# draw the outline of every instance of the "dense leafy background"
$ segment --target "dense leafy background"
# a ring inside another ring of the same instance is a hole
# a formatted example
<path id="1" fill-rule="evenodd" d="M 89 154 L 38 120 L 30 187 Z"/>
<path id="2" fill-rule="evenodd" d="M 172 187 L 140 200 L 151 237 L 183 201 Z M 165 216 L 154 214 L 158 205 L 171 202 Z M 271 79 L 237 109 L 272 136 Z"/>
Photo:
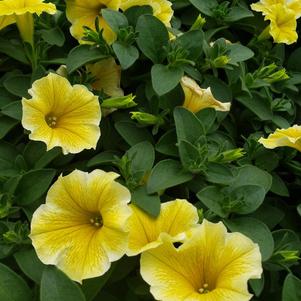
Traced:
<path id="1" fill-rule="evenodd" d="M 255 295 L 253 300 L 301 301 L 301 269 L 298 259 L 301 249 L 300 235 L 301 203 L 300 198 L 301 170 L 300 155 L 294 149 L 282 148 L 268 150 L 257 142 L 258 138 L 280 128 L 300 123 L 301 53 L 300 42 L 289 46 L 273 44 L 271 40 L 259 41 L 255 38 L 266 26 L 261 15 L 249 10 L 249 1 L 181 0 L 172 2 L 175 14 L 172 20 L 173 33 L 185 32 L 172 42 L 167 30 L 162 23 L 150 15 L 151 9 L 146 6 L 129 10 L 123 14 L 110 11 L 105 11 L 104 16 L 119 37 L 112 47 L 95 47 L 79 44 L 69 34 L 70 25 L 66 19 L 64 1 L 54 1 L 60 11 L 56 16 L 43 15 L 36 23 L 36 47 L 34 55 L 29 46 L 22 43 L 14 25 L 0 31 L 0 219 L 0 300 L 5 301 L 40 301 L 154 300 L 139 273 L 139 258 L 125 258 L 113 264 L 109 272 L 101 277 L 85 281 L 82 286 L 74 283 L 54 267 L 44 266 L 37 258 L 28 237 L 31 215 L 44 200 L 48 188 L 60 173 L 68 173 L 76 168 L 88 171 L 98 168 L 118 171 L 122 176 L 121 181 L 132 191 L 132 201 L 154 217 L 159 214 L 161 202 L 177 198 L 186 198 L 199 208 L 200 216 L 213 221 L 223 220 L 231 231 L 239 231 L 247 235 L 260 245 L 264 269 L 262 280 L 250 281 L 250 289 Z M 89 85 L 89 79 L 85 74 L 84 64 L 114 55 L 122 67 L 122 86 L 127 94 L 135 93 L 138 106 L 127 110 L 118 110 L 101 120 L 102 135 L 96 151 L 86 151 L 76 155 L 62 155 L 59 148 L 46 152 L 45 144 L 28 140 L 28 134 L 20 124 L 22 113 L 20 98 L 26 96 L 32 82 L 63 64 L 67 65 L 68 77 L 71 82 Z M 184 98 L 179 82 L 184 73 L 197 80 L 204 87 L 210 86 L 217 99 L 233 103 L 229 114 L 207 109 L 194 114 L 180 107 Z M 153 125 L 144 125 L 131 118 L 130 110 L 154 114 L 160 122 Z M 200 12 L 207 21 L 202 30 L 190 30 Z M 290 79 L 280 80 L 278 71 L 283 72 L 284 67 Z M 230 58 L 230 62 L 221 61 L 225 56 Z"/>

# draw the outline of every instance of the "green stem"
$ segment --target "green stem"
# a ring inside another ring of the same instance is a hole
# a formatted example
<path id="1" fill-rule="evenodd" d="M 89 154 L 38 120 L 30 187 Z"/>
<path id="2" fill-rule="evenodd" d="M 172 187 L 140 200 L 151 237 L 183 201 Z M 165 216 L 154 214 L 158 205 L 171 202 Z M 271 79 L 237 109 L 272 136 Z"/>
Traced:
<path id="1" fill-rule="evenodd" d="M 270 26 L 268 25 L 261 33 L 257 38 L 257 41 L 261 41 L 266 40 L 270 38 Z"/>

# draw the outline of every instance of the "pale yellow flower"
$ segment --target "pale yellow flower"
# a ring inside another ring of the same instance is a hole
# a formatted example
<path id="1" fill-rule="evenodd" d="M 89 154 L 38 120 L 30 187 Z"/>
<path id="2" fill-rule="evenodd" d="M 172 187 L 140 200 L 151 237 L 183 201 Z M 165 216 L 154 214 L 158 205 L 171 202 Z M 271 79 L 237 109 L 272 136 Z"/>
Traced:
<path id="1" fill-rule="evenodd" d="M 94 95 L 84 85 L 76 85 L 72 86 L 67 79 L 51 72 L 49 75 L 34 82 L 28 93 L 33 97 L 29 99 L 22 98 L 23 113 L 22 122 L 23 127 L 31 132 L 29 136 L 30 140 L 43 141 L 47 146 L 47 151 L 57 146 L 61 147 L 64 154 L 71 153 L 78 153 L 85 149 L 95 148 L 100 135 L 100 130 L 99 125 L 101 117 L 100 107 L 98 97 Z"/>
<path id="2" fill-rule="evenodd" d="M 87 71 L 92 73 L 91 74 L 95 77 L 95 81 L 92 83 L 92 87 L 94 90 L 101 91 L 103 90 L 108 96 L 116 97 L 124 95 L 123 91 L 120 87 L 121 70 L 120 66 L 116 64 L 114 58 L 109 58 L 100 61 L 94 64 L 87 65 Z"/>
<path id="3" fill-rule="evenodd" d="M 141 6 L 148 5 L 152 7 L 153 11 L 153 15 L 161 21 L 167 26 L 169 27 L 172 16 L 173 16 L 172 3 L 166 0 L 122 0 L 121 5 L 121 9 L 124 11 L 134 6 Z"/>
<path id="4" fill-rule="evenodd" d="M 252 278 L 260 278 L 262 272 L 261 261 L 261 256 L 258 245 L 254 243 L 247 237 L 239 233 L 228 233 L 225 227 L 221 222 L 216 224 L 209 222 L 205 220 L 200 227 L 193 230 L 193 235 L 180 246 L 177 249 L 170 240 L 166 236 L 164 243 L 154 249 L 149 250 L 143 253 L 141 257 L 141 274 L 143 278 L 150 286 L 150 290 L 156 300 L 169 301 L 249 301 L 252 296 L 248 291 L 247 281 Z"/>
<path id="5" fill-rule="evenodd" d="M 262 0 L 250 6 L 254 11 L 261 12 L 265 16 L 265 20 L 270 20 L 269 33 L 273 38 L 275 43 L 280 43 L 291 44 L 297 41 L 298 37 L 296 30 L 297 26 L 297 20 L 301 15 L 301 1 L 299 0 L 287 1 L 289 0 Z"/>
<path id="6" fill-rule="evenodd" d="M 198 218 L 197 209 L 187 201 L 179 199 L 161 204 L 161 214 L 156 218 L 150 216 L 134 205 L 130 205 L 133 212 L 129 220 L 129 230 L 130 228 L 129 241 L 127 255 L 131 256 L 136 255 L 142 252 L 156 247 L 162 244 L 162 237 L 168 235 L 172 241 L 177 241 L 185 239 L 185 232 L 197 226 Z"/>
<path id="7" fill-rule="evenodd" d="M 293 10 L 298 19 L 301 15 L 301 1 L 299 0 L 260 0 L 259 2 L 252 4 L 251 5 L 252 10 L 259 12 L 262 12 L 263 15 L 267 15 L 272 12 L 271 11 L 273 5 L 277 5 L 279 4 Z"/>
<path id="8" fill-rule="evenodd" d="M 115 181 L 119 174 L 97 170 L 90 173 L 75 170 L 69 175 L 59 178 L 48 191 L 46 202 L 37 209 L 32 217 L 30 238 L 40 260 L 45 264 L 55 265 L 68 275 L 71 279 L 80 282 L 84 279 L 100 276 L 108 270 L 111 262 L 118 260 L 123 256 L 126 250 L 128 233 L 127 228 L 127 220 L 131 213 L 127 205 L 130 200 L 130 193 L 128 189 Z"/>
<path id="9" fill-rule="evenodd" d="M 5 27 L 11 24 L 16 22 L 21 36 L 24 41 L 33 44 L 33 33 L 34 27 L 32 14 L 37 14 L 38 16 L 44 12 L 51 14 L 56 14 L 56 6 L 52 3 L 43 3 L 43 0 L 2 0 L 0 3 L 0 30 Z"/>
<path id="10" fill-rule="evenodd" d="M 301 126 L 297 125 L 295 125 L 291 127 L 286 129 L 276 129 L 276 131 L 268 136 L 267 138 L 260 138 L 259 141 L 265 147 L 269 149 L 274 149 L 274 148 L 286 146 L 294 148 L 298 150 L 299 151 L 301 151 Z"/>
<path id="11" fill-rule="evenodd" d="M 215 99 L 211 91 L 210 87 L 206 89 L 201 88 L 194 80 L 184 75 L 181 80 L 181 85 L 185 95 L 185 100 L 183 106 L 189 110 L 195 113 L 203 109 L 208 108 L 213 108 L 218 111 L 229 111 L 232 103 L 223 103 Z"/>
<path id="12" fill-rule="evenodd" d="M 95 30 L 95 21 L 98 16 L 99 19 L 99 26 L 103 31 L 103 36 L 106 41 L 111 44 L 115 41 L 116 35 L 109 26 L 101 15 L 101 9 L 108 8 L 115 10 L 119 10 L 121 0 L 66 0 L 66 14 L 68 19 L 72 24 L 70 31 L 73 37 L 82 42 L 83 35 L 84 31 L 83 26 L 86 26 L 94 30 Z"/>

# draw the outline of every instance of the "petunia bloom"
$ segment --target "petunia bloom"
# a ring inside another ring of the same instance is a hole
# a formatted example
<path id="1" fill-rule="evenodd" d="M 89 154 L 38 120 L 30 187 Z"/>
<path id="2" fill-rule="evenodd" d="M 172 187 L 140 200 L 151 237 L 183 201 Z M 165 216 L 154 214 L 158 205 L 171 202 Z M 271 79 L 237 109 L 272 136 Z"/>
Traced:
<path id="1" fill-rule="evenodd" d="M 208 108 L 213 108 L 218 111 L 229 111 L 232 103 L 223 103 L 215 99 L 211 91 L 210 87 L 206 89 L 202 89 L 194 80 L 184 75 L 181 80 L 181 84 L 185 97 L 184 105 L 182 106 L 195 113 L 203 109 Z"/>
<path id="2" fill-rule="evenodd" d="M 124 95 L 123 91 L 120 87 L 121 70 L 120 66 L 116 64 L 114 58 L 108 58 L 87 66 L 87 71 L 91 73 L 95 77 L 95 81 L 92 84 L 92 88 L 97 91 L 101 91 L 101 90 L 109 96 L 116 97 Z"/>
<path id="3" fill-rule="evenodd" d="M 249 279 L 260 278 L 262 272 L 261 261 L 261 256 L 258 245 L 254 243 L 247 237 L 239 233 L 228 233 L 225 227 L 221 222 L 216 224 L 204 220 L 201 226 L 193 230 L 193 235 L 177 248 L 166 236 L 164 243 L 154 249 L 149 250 L 143 253 L 141 257 L 141 274 L 143 278 L 150 286 L 150 290 L 156 300 L 169 301 L 249 301 L 252 296 L 248 291 L 247 283 Z"/>
<path id="4" fill-rule="evenodd" d="M 31 132 L 29 136 L 30 140 L 43 141 L 47 146 L 47 151 L 57 146 L 61 147 L 64 154 L 71 153 L 78 153 L 85 149 L 95 148 L 100 135 L 100 130 L 99 125 L 101 117 L 101 112 L 98 97 L 93 94 L 84 85 L 76 85 L 72 86 L 67 79 L 51 72 L 49 75 L 34 82 L 28 93 L 33 97 L 29 99 L 22 98 L 23 113 L 22 122 L 23 127 Z"/>
<path id="5" fill-rule="evenodd" d="M 297 41 L 298 37 L 296 30 L 297 26 L 297 20 L 301 15 L 301 2 L 298 0 L 289 1 L 285 0 L 262 0 L 250 6 L 254 11 L 261 12 L 265 16 L 265 20 L 270 21 L 270 25 L 267 29 L 272 37 L 275 43 L 280 43 L 291 44 Z"/>
<path id="6" fill-rule="evenodd" d="M 191 204 L 185 200 L 178 199 L 176 200 L 167 202 L 162 204 L 160 214 L 157 218 L 153 218 L 134 205 L 130 206 L 133 212 L 129 220 L 129 230 L 130 228 L 129 241 L 127 255 L 131 256 L 136 255 L 142 252 L 156 247 L 162 244 L 162 237 L 168 235 L 172 241 L 179 241 L 185 239 L 185 232 L 188 231 L 197 226 L 198 219 L 197 209 Z"/>
<path id="7" fill-rule="evenodd" d="M 130 200 L 130 193 L 128 189 L 115 181 L 119 174 L 98 170 L 88 173 L 76 170 L 66 176 L 60 176 L 48 191 L 46 203 L 42 205 L 34 212 L 31 223 L 31 231 L 30 238 L 40 260 L 45 264 L 55 265 L 64 272 L 73 280 L 80 282 L 84 279 L 100 276 L 110 268 L 110 263 L 119 259 L 125 254 L 128 235 L 127 222 L 131 212 L 127 205 Z"/>
<path id="8" fill-rule="evenodd" d="M 274 149 L 274 148 L 286 146 L 294 148 L 298 150 L 299 151 L 301 151 L 301 126 L 299 125 L 295 125 L 291 127 L 286 129 L 276 129 L 276 131 L 268 136 L 267 138 L 260 138 L 259 141 L 265 147 L 269 149 Z"/>
<path id="9" fill-rule="evenodd" d="M 5 27 L 11 24 L 16 22 L 21 36 L 24 41 L 33 44 L 33 30 L 34 32 L 33 14 L 41 15 L 44 11 L 49 14 L 56 14 L 56 6 L 52 3 L 43 3 L 43 0 L 2 0 L 0 3 L 0 30 Z"/>
<path id="10" fill-rule="evenodd" d="M 81 42 L 84 34 L 84 26 L 86 26 L 94 30 L 95 30 L 95 21 L 98 16 L 99 26 L 103 31 L 103 36 L 106 41 L 111 44 L 115 41 L 116 35 L 101 15 L 101 10 L 105 8 L 109 8 L 113 10 L 118 10 L 120 6 L 121 0 L 66 0 L 66 14 L 68 19 L 72 24 L 70 31 L 73 37 L 74 37 Z"/>
<path id="11" fill-rule="evenodd" d="M 148 5 L 152 7 L 153 11 L 153 15 L 161 21 L 167 26 L 170 26 L 170 22 L 173 15 L 172 4 L 170 1 L 164 0 L 125 0 L 121 2 L 121 9 L 124 11 L 134 6 L 141 6 Z"/>

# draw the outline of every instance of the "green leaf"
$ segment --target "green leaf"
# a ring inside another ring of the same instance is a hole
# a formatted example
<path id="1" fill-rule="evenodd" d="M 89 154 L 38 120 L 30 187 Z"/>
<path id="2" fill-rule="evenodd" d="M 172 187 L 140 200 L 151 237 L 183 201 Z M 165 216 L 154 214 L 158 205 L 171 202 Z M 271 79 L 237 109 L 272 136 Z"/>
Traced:
<path id="1" fill-rule="evenodd" d="M 300 301 L 301 299 L 301 280 L 292 274 L 288 274 L 286 278 L 285 279 L 282 292 L 282 301 Z"/>
<path id="2" fill-rule="evenodd" d="M 206 180 L 209 182 L 218 184 L 222 184 L 226 185 L 231 183 L 233 180 L 234 175 L 230 167 L 217 163 L 210 162 L 207 166 L 207 170 L 204 172 L 206 177 Z"/>
<path id="3" fill-rule="evenodd" d="M 301 53 L 301 46 L 293 51 L 289 57 L 287 65 L 288 69 L 289 70 L 293 71 L 297 71 L 301 72 L 301 63 L 299 57 L 300 59 Z M 1 45 L 1 41 L 0 43 Z"/>
<path id="4" fill-rule="evenodd" d="M 147 183 L 147 191 L 151 194 L 183 183 L 190 181 L 194 177 L 191 173 L 184 171 L 182 165 L 177 161 L 171 159 L 167 159 L 159 162 L 153 168 Z"/>
<path id="5" fill-rule="evenodd" d="M 144 128 L 138 127 L 136 123 L 128 121 L 120 121 L 115 124 L 115 127 L 118 132 L 127 143 L 132 146 L 140 142 L 147 141 L 153 143 L 153 138 L 151 134 Z"/>
<path id="6" fill-rule="evenodd" d="M 151 15 L 153 14 L 153 10 L 151 6 L 147 5 L 143 5 L 141 6 L 133 6 L 127 9 L 124 13 L 125 17 L 126 16 L 129 23 L 131 25 L 135 27 L 137 23 L 138 18 L 143 15 Z"/>
<path id="7" fill-rule="evenodd" d="M 195 114 L 202 124 L 206 133 L 210 131 L 210 130 L 213 126 L 217 115 L 216 110 L 212 108 L 206 108 L 201 110 Z"/>
<path id="8" fill-rule="evenodd" d="M 62 272 L 55 267 L 51 266 L 47 266 L 44 271 L 42 276 L 40 294 L 40 300 L 43 301 L 86 301 L 85 297 L 82 291 L 77 284 L 76 284 L 71 280 Z"/>
<path id="9" fill-rule="evenodd" d="M 233 183 L 233 187 L 237 187 L 245 185 L 257 185 L 263 187 L 267 193 L 270 189 L 272 184 L 272 176 L 268 173 L 262 170 L 255 166 L 249 165 L 245 165 L 245 166 L 238 168 L 238 173 L 236 177 L 234 178 Z"/>
<path id="10" fill-rule="evenodd" d="M 6 116 L 1 116 L 0 119 L 0 139 L 4 138 L 18 123 L 19 125 L 19 121 Z"/>
<path id="11" fill-rule="evenodd" d="M 7 177 L 14 176 L 18 175 L 19 172 L 15 165 L 15 159 L 18 155 L 19 154 L 15 147 L 12 145 L 4 141 L 0 141 L 0 177 Z"/>
<path id="12" fill-rule="evenodd" d="M 31 76 L 25 75 L 13 75 L 15 76 L 11 76 L 8 78 L 3 82 L 3 86 L 11 93 L 17 96 L 22 97 L 29 97 L 28 90 L 31 86 Z"/>
<path id="13" fill-rule="evenodd" d="M 127 69 L 135 63 L 135 62 L 139 57 L 139 52 L 136 47 L 131 45 L 127 45 L 121 42 L 117 41 L 112 46 L 115 53 L 118 59 L 123 70 Z"/>
<path id="14" fill-rule="evenodd" d="M 151 170 L 153 166 L 155 159 L 155 153 L 153 145 L 149 142 L 147 141 L 143 141 L 133 146 L 127 151 L 125 155 L 127 156 L 130 161 L 131 165 L 130 164 L 131 174 L 135 174 L 136 173 L 142 175 L 136 180 L 140 180 L 145 174 L 147 172 Z"/>
<path id="15" fill-rule="evenodd" d="M 39 259 L 36 254 L 35 250 L 33 248 L 31 249 L 22 250 L 14 254 L 14 256 L 20 268 L 27 276 L 38 284 L 40 284 L 40 283 L 45 266 Z"/>
<path id="16" fill-rule="evenodd" d="M 91 62 L 99 61 L 108 57 L 108 56 L 103 54 L 99 48 L 94 47 L 87 45 L 79 45 L 71 50 L 68 55 L 66 62 L 68 73 L 71 73 L 75 71 L 75 70 L 88 63 L 93 63 Z"/>
<path id="17" fill-rule="evenodd" d="M 259 117 L 262 121 L 268 120 L 272 120 L 273 116 L 273 115 L 269 101 L 265 98 L 261 97 L 258 93 L 257 93 L 251 96 L 247 95 L 241 96 L 236 97 L 237 102 L 238 101 Z"/>
<path id="18" fill-rule="evenodd" d="M 211 16 L 213 15 L 212 9 L 218 6 L 219 5 L 217 1 L 215 0 L 208 0 L 204 1 L 200 0 L 189 0 L 198 10 L 206 15 Z"/>
<path id="19" fill-rule="evenodd" d="M 125 15 L 124 15 L 120 12 L 107 8 L 103 8 L 105 9 L 101 9 L 101 14 L 110 27 L 116 34 L 118 33 L 120 28 L 128 26 L 128 21 Z"/>
<path id="20" fill-rule="evenodd" d="M 191 30 L 181 35 L 174 41 L 175 45 L 178 45 L 188 53 L 187 58 L 187 59 L 195 61 L 196 60 L 200 57 L 203 51 L 203 46 L 204 34 L 202 31 L 198 30 Z"/>
<path id="21" fill-rule="evenodd" d="M 262 260 L 265 261 L 270 258 L 273 253 L 274 247 L 274 242 L 273 237 L 270 231 L 266 225 L 262 222 L 256 219 L 248 217 L 241 217 L 230 220 L 226 220 L 225 222 L 232 232 L 240 232 L 247 236 L 259 245 L 262 256 Z"/>
<path id="22" fill-rule="evenodd" d="M 256 297 L 260 296 L 264 288 L 265 283 L 264 278 L 264 274 L 262 274 L 261 279 L 251 279 L 250 278 L 249 283 Z"/>
<path id="23" fill-rule="evenodd" d="M 0 300 L 3 301 L 32 301 L 32 297 L 31 292 L 25 281 L 22 278 L 9 268 L 1 263 L 0 264 Z"/>
<path id="24" fill-rule="evenodd" d="M 106 164 L 112 165 L 112 163 L 116 161 L 116 159 L 115 157 L 120 155 L 120 153 L 112 151 L 106 151 L 98 154 L 88 161 L 87 166 L 88 167 L 93 167 L 101 165 L 108 165 Z"/>
<path id="25" fill-rule="evenodd" d="M 20 121 L 22 118 L 22 106 L 21 101 L 15 101 L 7 105 L 2 107 L 1 109 L 1 113 L 12 118 Z"/>
<path id="26" fill-rule="evenodd" d="M 231 102 L 233 97 L 232 95 L 232 91 L 228 85 L 223 81 L 211 75 L 206 75 L 205 78 L 204 86 L 206 87 L 210 87 L 213 95 L 216 99 L 222 102 Z"/>
<path id="27" fill-rule="evenodd" d="M 224 21 L 229 22 L 234 22 L 247 18 L 255 16 L 251 13 L 253 12 L 248 9 L 244 7 L 240 6 L 235 6 L 230 9 L 230 11 L 226 17 L 225 15 Z"/>
<path id="28" fill-rule="evenodd" d="M 247 47 L 237 43 L 234 43 L 227 46 L 227 47 L 230 51 L 230 53 L 228 55 L 230 59 L 230 63 L 236 63 L 248 60 L 254 56 L 254 52 L 250 49 Z"/>
<path id="29" fill-rule="evenodd" d="M 29 64 L 29 62 L 26 56 L 22 43 L 15 40 L 9 40 L 9 41 L 6 39 L 0 38 L 0 53 L 3 53 L 12 58 L 24 64 Z"/>
<path id="30" fill-rule="evenodd" d="M 272 173 L 273 180 L 272 181 L 271 192 L 272 192 L 278 195 L 286 197 L 289 197 L 289 191 L 284 181 L 279 177 L 277 173 Z"/>
<path id="31" fill-rule="evenodd" d="M 199 141 L 200 137 L 201 136 L 205 134 L 204 128 L 201 122 L 196 116 L 195 114 L 188 110 L 182 107 L 176 107 L 174 110 L 174 118 L 175 122 L 178 141 L 185 140 L 189 142 L 194 145 Z"/>
<path id="32" fill-rule="evenodd" d="M 156 151 L 166 155 L 178 157 L 178 149 L 176 145 L 177 141 L 176 131 L 173 129 L 169 131 L 168 131 L 163 135 L 161 137 L 156 145 Z"/>
<path id="33" fill-rule="evenodd" d="M 147 190 L 145 186 L 141 186 L 132 192 L 131 202 L 136 205 L 148 214 L 154 217 L 156 217 L 159 215 L 161 206 L 160 198 L 157 194 L 153 194 L 153 195 L 147 193 Z"/>
<path id="34" fill-rule="evenodd" d="M 115 264 L 113 264 L 109 270 L 103 275 L 102 276 L 84 280 L 82 285 L 82 289 L 86 299 L 86 301 L 92 301 L 105 285 L 107 283 L 111 276 L 113 271 L 115 270 Z"/>
<path id="35" fill-rule="evenodd" d="M 41 30 L 39 31 L 41 34 L 42 39 L 51 45 L 55 45 L 60 47 L 64 45 L 65 41 L 65 37 L 63 31 L 58 27 L 53 27 L 55 28 Z"/>
<path id="36" fill-rule="evenodd" d="M 156 64 L 152 66 L 151 72 L 152 84 L 155 91 L 159 96 L 165 94 L 170 91 L 177 86 L 184 73 L 183 69 L 179 67 L 172 67 L 165 65 L 160 64 Z"/>
<path id="37" fill-rule="evenodd" d="M 26 205 L 30 204 L 34 202 L 42 196 L 48 189 L 57 171 L 53 169 L 42 169 L 40 170 L 33 170 L 28 172 L 23 175 L 18 184 L 15 193 L 16 200 L 18 204 Z"/>
<path id="38" fill-rule="evenodd" d="M 168 44 L 169 39 L 169 35 L 165 25 L 155 17 L 151 15 L 143 15 L 139 17 L 137 23 L 136 30 L 139 34 L 137 41 L 138 46 L 144 55 L 153 61 L 153 63 L 160 63 L 165 57 L 164 49 Z"/>

